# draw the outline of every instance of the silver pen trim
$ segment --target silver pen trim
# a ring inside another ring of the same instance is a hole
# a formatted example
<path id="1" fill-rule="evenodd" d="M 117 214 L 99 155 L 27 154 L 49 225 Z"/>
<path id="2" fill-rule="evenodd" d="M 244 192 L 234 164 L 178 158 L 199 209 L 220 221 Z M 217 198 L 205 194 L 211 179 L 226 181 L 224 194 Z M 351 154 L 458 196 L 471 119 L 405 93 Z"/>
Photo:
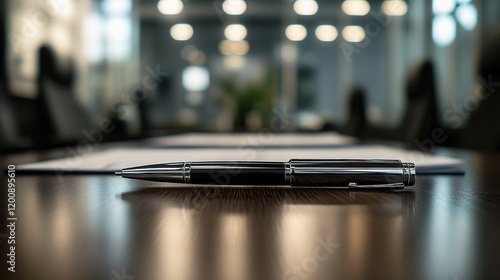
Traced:
<path id="1" fill-rule="evenodd" d="M 266 174 L 276 174 L 280 164 L 283 169 L 283 181 L 277 182 L 273 179 L 274 184 L 283 184 L 295 187 L 324 187 L 358 189 L 367 188 L 384 189 L 382 188 L 398 189 L 414 185 L 416 179 L 415 165 L 411 163 L 404 163 L 398 160 L 334 159 L 292 159 L 286 162 L 228 161 L 174 162 L 126 168 L 114 173 L 125 178 L 178 183 L 204 183 L 211 184 L 207 180 L 208 175 L 218 174 L 229 180 L 212 182 L 219 185 L 230 184 L 270 184 L 270 179 L 252 180 Z M 195 182 L 192 173 L 193 167 L 197 171 Z M 245 181 L 244 176 L 248 176 L 249 181 Z M 200 176 L 204 176 L 204 181 L 200 180 Z M 254 167 L 258 170 L 253 174 Z M 267 172 L 274 169 L 273 173 Z"/>

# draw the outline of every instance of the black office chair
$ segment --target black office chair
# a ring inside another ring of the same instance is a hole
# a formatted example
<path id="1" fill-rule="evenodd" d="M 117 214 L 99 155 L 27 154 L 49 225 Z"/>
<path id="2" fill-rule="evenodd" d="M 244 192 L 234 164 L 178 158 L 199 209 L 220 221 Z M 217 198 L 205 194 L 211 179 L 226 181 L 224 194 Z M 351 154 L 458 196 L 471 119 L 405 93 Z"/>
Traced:
<path id="1" fill-rule="evenodd" d="M 39 50 L 38 80 L 37 78 L 38 96 L 37 101 L 39 110 L 37 115 L 38 119 L 39 129 L 38 133 L 44 141 L 55 136 L 59 140 L 68 141 L 81 139 L 85 136 L 81 133 L 85 129 L 90 129 L 92 125 L 89 117 L 74 96 L 73 88 L 75 77 L 75 72 L 73 64 L 65 71 L 58 68 L 56 56 L 52 49 L 47 46 L 42 46 Z"/>
<path id="2" fill-rule="evenodd" d="M 479 61 L 479 78 L 483 80 L 481 84 L 481 92 L 473 92 L 476 102 L 479 102 L 477 109 L 471 111 L 466 123 L 463 128 L 459 130 L 459 137 L 457 146 L 470 149 L 490 151 L 500 151 L 500 52 L 500 24 L 492 31 L 484 42 Z"/>
<path id="3" fill-rule="evenodd" d="M 377 128 L 369 128 L 366 134 L 367 138 L 374 138 L 399 141 L 410 147 L 415 147 L 416 142 L 428 139 L 432 139 L 432 131 L 439 127 L 435 81 L 433 64 L 429 61 L 425 61 L 416 64 L 411 67 L 407 75 L 405 91 L 406 93 L 406 107 L 402 120 L 397 128 L 393 129 Z"/>
<path id="4" fill-rule="evenodd" d="M 13 143 L 18 135 L 14 115 L 12 109 L 12 104 L 3 88 L 3 85 L 0 85 L 0 143 L 4 144 L 7 143 Z"/>
<path id="5" fill-rule="evenodd" d="M 358 87 L 354 87 L 351 91 L 350 96 L 348 117 L 347 121 L 343 126 L 339 128 L 339 131 L 344 134 L 356 137 L 362 137 L 367 125 L 366 110 L 365 98 L 365 94 L 362 88 Z"/>

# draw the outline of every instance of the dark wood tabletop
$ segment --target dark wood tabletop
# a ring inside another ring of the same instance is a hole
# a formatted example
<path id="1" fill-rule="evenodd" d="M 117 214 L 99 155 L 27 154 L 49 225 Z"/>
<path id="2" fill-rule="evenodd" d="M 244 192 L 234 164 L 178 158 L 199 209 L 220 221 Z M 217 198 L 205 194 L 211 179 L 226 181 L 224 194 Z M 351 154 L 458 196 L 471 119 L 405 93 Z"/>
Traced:
<path id="1" fill-rule="evenodd" d="M 442 150 L 445 154 L 463 158 L 466 166 L 465 175 L 418 176 L 416 185 L 400 191 L 355 191 L 324 189 L 298 189 L 267 187 L 184 187 L 180 185 L 129 180 L 107 175 L 33 175 L 16 173 L 15 231 L 9 229 L 7 174 L 2 173 L 1 206 L 2 212 L 1 247 L 2 279 L 114 279 L 118 280 L 193 279 L 412 279 L 500 279 L 500 155 L 458 151 Z M 64 149 L 48 152 L 27 152 L 1 156 L 2 170 L 8 166 L 63 155 Z M 8 271 L 9 238 L 15 232 L 15 274 Z"/>

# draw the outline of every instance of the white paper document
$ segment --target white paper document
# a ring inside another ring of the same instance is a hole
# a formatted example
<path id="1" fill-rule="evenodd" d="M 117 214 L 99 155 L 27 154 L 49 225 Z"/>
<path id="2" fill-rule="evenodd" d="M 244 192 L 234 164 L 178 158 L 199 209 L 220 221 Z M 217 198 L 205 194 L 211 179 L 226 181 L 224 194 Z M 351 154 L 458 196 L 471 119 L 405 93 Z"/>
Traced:
<path id="1" fill-rule="evenodd" d="M 339 159 L 343 158 L 350 159 L 398 159 L 404 162 L 411 162 L 416 164 L 416 174 L 463 173 L 463 162 L 458 159 L 434 156 L 418 152 L 376 145 L 371 146 L 350 146 L 335 148 L 312 148 L 308 149 L 286 148 L 275 149 L 260 147 L 220 148 L 173 149 L 157 148 L 131 148 L 115 149 L 78 156 L 68 157 L 49 161 L 26 164 L 17 167 L 18 170 L 36 172 L 55 172 L 60 174 L 77 173 L 111 173 L 117 170 L 128 167 L 149 164 L 177 161 L 222 160 L 249 160 L 272 161 L 287 161 L 291 159 L 321 159 L 330 158 Z"/>
<path id="2" fill-rule="evenodd" d="M 314 133 L 274 133 L 270 131 L 263 131 L 259 133 L 190 133 L 160 137 L 150 138 L 145 140 L 145 144 L 149 147 L 169 147 L 173 146 L 186 147 L 236 147 L 240 148 L 251 147 L 281 147 L 324 146 L 335 146 L 353 144 L 356 142 L 356 138 L 351 137 L 332 132 Z"/>

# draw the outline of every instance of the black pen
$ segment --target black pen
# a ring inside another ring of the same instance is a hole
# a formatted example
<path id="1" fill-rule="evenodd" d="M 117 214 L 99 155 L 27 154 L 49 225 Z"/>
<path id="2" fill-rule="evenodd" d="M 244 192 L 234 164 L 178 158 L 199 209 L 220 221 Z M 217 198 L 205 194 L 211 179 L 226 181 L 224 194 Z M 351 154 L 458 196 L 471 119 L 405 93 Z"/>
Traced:
<path id="1" fill-rule="evenodd" d="M 224 185 L 287 185 L 295 187 L 364 188 L 389 189 L 400 189 L 406 186 L 413 186 L 415 182 L 415 165 L 411 163 L 404 163 L 399 160 L 351 159 L 293 159 L 287 162 L 243 161 L 214 161 L 180 162 L 163 163 L 126 168 L 114 173 L 125 178 L 178 183 Z"/>

